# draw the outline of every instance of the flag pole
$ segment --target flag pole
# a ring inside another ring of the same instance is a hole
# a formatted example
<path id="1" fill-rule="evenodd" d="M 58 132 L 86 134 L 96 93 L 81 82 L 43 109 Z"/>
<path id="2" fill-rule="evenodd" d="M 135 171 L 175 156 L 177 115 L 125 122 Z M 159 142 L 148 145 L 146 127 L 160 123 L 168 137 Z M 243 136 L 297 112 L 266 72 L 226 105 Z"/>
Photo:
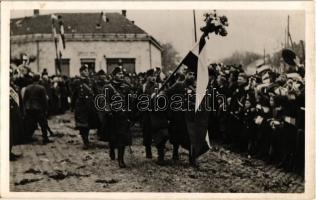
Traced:
<path id="1" fill-rule="evenodd" d="M 193 10 L 193 15 L 194 29 L 194 37 L 195 41 L 194 39 L 195 43 L 197 42 L 197 38 L 196 25 L 196 19 L 195 10 Z"/>
<path id="2" fill-rule="evenodd" d="M 159 87 L 158 93 L 162 91 L 167 84 L 172 78 L 180 68 L 182 66 L 184 59 L 182 59 L 182 60 L 178 65 L 177 67 L 173 72 L 164 82 L 160 88 Z M 194 30 L 194 34 L 195 44 L 197 41 L 197 36 L 196 27 L 196 23 L 195 10 L 193 10 L 193 14 Z"/>

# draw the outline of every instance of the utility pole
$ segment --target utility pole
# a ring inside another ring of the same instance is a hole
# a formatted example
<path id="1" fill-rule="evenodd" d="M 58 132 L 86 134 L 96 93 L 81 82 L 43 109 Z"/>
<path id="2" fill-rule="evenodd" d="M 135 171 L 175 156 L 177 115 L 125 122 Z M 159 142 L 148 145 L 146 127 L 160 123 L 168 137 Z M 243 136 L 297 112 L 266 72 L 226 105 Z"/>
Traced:
<path id="1" fill-rule="evenodd" d="M 290 32 L 290 17 L 288 14 L 288 22 L 287 20 L 288 26 L 288 34 L 287 32 L 288 36 L 288 43 L 290 43 L 293 50 L 294 45 L 293 47 L 293 43 Z"/>
<path id="2" fill-rule="evenodd" d="M 196 21 L 195 10 L 193 10 L 193 14 L 194 28 L 194 37 L 195 41 L 194 39 L 195 43 L 197 42 L 197 38 L 196 25 Z"/>

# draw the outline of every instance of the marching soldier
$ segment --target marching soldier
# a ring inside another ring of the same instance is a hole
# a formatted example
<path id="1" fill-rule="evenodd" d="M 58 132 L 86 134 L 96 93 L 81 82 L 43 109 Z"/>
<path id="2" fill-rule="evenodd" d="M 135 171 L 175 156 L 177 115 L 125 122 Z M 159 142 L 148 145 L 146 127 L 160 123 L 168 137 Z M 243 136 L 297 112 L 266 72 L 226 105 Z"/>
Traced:
<path id="1" fill-rule="evenodd" d="M 151 112 L 149 111 L 144 111 L 143 113 L 142 111 L 143 139 L 143 144 L 145 147 L 146 154 L 146 158 L 152 159 L 152 151 L 151 147 L 152 141 L 151 116 Z M 158 88 L 158 84 L 156 82 L 156 78 L 154 75 L 154 71 L 155 70 L 151 69 L 146 72 L 146 81 L 143 85 L 143 93 L 149 95 L 150 98 L 154 93 L 156 88 Z"/>
<path id="2" fill-rule="evenodd" d="M 76 127 L 79 131 L 80 135 L 81 135 L 84 146 L 82 147 L 87 150 L 90 146 L 89 137 L 89 130 L 97 127 L 98 121 L 96 117 L 96 113 L 94 105 L 94 94 L 95 94 L 93 82 L 89 78 L 89 72 L 87 66 L 83 65 L 80 69 L 80 76 L 74 82 L 72 97 L 72 109 L 74 110 L 75 118 L 75 123 Z"/>
<path id="3" fill-rule="evenodd" d="M 131 90 L 130 85 L 124 81 L 124 76 L 123 71 L 121 67 L 116 67 L 112 73 L 113 79 L 107 88 L 107 92 L 106 94 L 108 102 L 110 105 L 110 110 L 112 114 L 111 121 L 111 126 L 109 136 L 110 156 L 111 160 L 115 160 L 116 155 L 115 154 L 115 149 L 118 149 L 118 163 L 120 168 L 125 168 L 126 166 L 124 161 L 125 147 L 131 145 L 132 141 L 131 134 L 130 130 L 131 122 L 129 118 L 127 107 L 128 102 L 128 97 L 127 97 Z"/>

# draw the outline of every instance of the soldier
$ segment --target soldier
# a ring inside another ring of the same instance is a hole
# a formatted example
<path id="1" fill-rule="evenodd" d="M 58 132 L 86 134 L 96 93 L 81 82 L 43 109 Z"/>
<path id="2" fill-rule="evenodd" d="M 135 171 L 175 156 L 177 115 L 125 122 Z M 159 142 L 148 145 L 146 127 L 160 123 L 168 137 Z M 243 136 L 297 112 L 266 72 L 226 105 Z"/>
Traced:
<path id="1" fill-rule="evenodd" d="M 33 78 L 33 82 L 32 84 L 27 86 L 25 90 L 23 101 L 24 103 L 25 114 L 26 114 L 25 118 L 35 123 L 35 124 L 39 123 L 40 126 L 42 131 L 43 143 L 44 144 L 51 142 L 48 137 L 47 132 L 48 123 L 47 120 L 48 105 L 47 94 L 45 88 L 41 85 L 39 84 L 40 76 L 41 75 L 35 74 Z"/>
<path id="2" fill-rule="evenodd" d="M 107 88 L 106 93 L 108 103 L 110 103 L 110 110 L 112 114 L 111 120 L 111 124 L 109 136 L 110 156 L 111 160 L 115 160 L 116 155 L 115 154 L 115 149 L 118 149 L 118 163 L 120 168 L 125 168 L 126 166 L 124 162 L 124 155 L 126 146 L 131 145 L 132 141 L 131 134 L 130 130 L 131 122 L 129 118 L 127 107 L 128 102 L 128 95 L 131 91 L 130 85 L 124 81 L 124 76 L 123 71 L 121 67 L 116 67 L 112 73 L 113 79 Z"/>
<path id="3" fill-rule="evenodd" d="M 178 150 L 180 145 L 184 148 L 189 150 L 190 148 L 190 144 L 188 132 L 186 124 L 185 115 L 185 107 L 183 103 L 181 107 L 181 104 L 172 104 L 174 105 L 170 105 L 170 109 L 168 114 L 169 116 L 169 133 L 170 141 L 173 145 L 173 157 L 172 155 L 173 160 L 179 160 L 179 155 Z M 185 77 L 185 73 L 179 73 L 178 78 L 174 84 L 165 91 L 165 92 L 169 99 L 172 98 L 173 95 L 177 95 L 180 99 L 181 96 L 185 102 L 185 96 L 188 92 L 187 87 L 193 82 L 191 74 L 187 73 Z"/>
<path id="4" fill-rule="evenodd" d="M 87 150 L 90 146 L 89 137 L 89 130 L 95 127 L 97 122 L 95 117 L 96 113 L 94 107 L 94 87 L 93 83 L 89 78 L 89 72 L 87 66 L 83 65 L 80 69 L 80 76 L 74 82 L 72 94 L 72 110 L 74 110 L 75 118 L 75 124 L 77 129 L 78 129 L 83 141 L 84 146 L 82 147 Z"/>
<path id="5" fill-rule="evenodd" d="M 151 146 L 152 142 L 151 123 L 150 111 L 144 111 L 143 113 L 142 111 L 143 138 L 143 144 L 145 147 L 146 154 L 146 158 L 152 159 L 152 153 Z M 155 70 L 151 69 L 146 72 L 146 81 L 143 85 L 143 93 L 149 95 L 150 98 L 154 93 L 156 88 L 158 88 L 158 84 L 156 82 L 156 78 L 154 75 L 154 71 Z"/>
<path id="6" fill-rule="evenodd" d="M 98 128 L 97 134 L 100 140 L 103 141 L 108 141 L 108 134 L 107 134 L 109 130 L 109 112 L 106 110 L 97 110 L 97 114 L 100 122 L 100 126 Z M 105 89 L 109 83 L 110 82 L 106 79 L 106 75 L 104 71 L 102 70 L 101 70 L 97 72 L 95 78 L 96 90 L 96 94 L 99 95 L 103 95 L 105 91 Z M 100 103 L 100 107 L 104 106 L 106 103 L 104 99 L 102 102 L 97 102 Z"/>

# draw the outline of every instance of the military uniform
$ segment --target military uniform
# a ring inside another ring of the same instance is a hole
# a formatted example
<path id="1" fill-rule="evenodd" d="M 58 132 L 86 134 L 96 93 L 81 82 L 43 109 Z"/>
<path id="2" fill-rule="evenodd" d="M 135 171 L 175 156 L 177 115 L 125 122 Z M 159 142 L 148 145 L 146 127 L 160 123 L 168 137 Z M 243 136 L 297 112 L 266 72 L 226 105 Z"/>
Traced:
<path id="1" fill-rule="evenodd" d="M 118 80 L 115 76 L 111 83 L 107 87 L 107 94 L 106 92 L 107 99 L 112 116 L 111 117 L 111 125 L 109 135 L 110 156 L 113 161 L 115 158 L 115 149 L 118 149 L 118 161 L 119 167 L 123 168 L 126 167 L 124 161 L 125 147 L 132 144 L 132 137 L 130 129 L 131 125 L 131 122 L 129 118 L 128 101 L 128 95 L 131 91 L 131 86 L 123 80 Z M 119 73 L 123 74 L 122 73 L 122 69 L 118 67 L 112 71 L 113 76 Z M 120 104 L 117 104 L 119 100 Z"/>
<path id="2" fill-rule="evenodd" d="M 173 157 L 176 161 L 178 158 L 178 149 L 180 144 L 183 148 L 190 149 L 190 144 L 189 137 L 187 129 L 185 117 L 185 112 L 181 109 L 185 109 L 185 107 L 179 107 L 179 105 L 173 105 L 180 109 L 175 111 L 172 107 L 168 114 L 170 122 L 169 123 L 169 129 L 170 141 L 173 145 Z M 186 85 L 184 81 L 178 81 L 165 91 L 169 99 L 173 95 L 179 95 L 185 97 L 185 96 L 188 92 L 188 88 L 186 88 Z"/>
<path id="3" fill-rule="evenodd" d="M 152 141 L 152 132 L 151 111 L 143 111 L 142 114 L 142 119 L 143 137 L 143 144 L 145 147 L 146 153 L 146 157 L 148 158 L 152 158 L 152 153 L 151 149 Z M 155 88 L 156 88 L 159 86 L 155 83 L 149 82 L 145 82 L 147 83 L 143 84 L 143 94 L 149 95 L 147 96 L 151 99 L 151 95 L 155 92 Z"/>
<path id="4" fill-rule="evenodd" d="M 75 117 L 75 125 L 77 129 L 79 129 L 82 138 L 85 146 L 83 147 L 88 148 L 89 146 L 89 137 L 88 139 L 90 129 L 93 129 L 98 127 L 98 119 L 97 119 L 95 107 L 94 102 L 94 96 L 95 92 L 94 87 L 92 80 L 86 77 L 80 77 L 73 81 L 75 82 L 74 83 L 72 97 L 72 107 L 74 111 Z"/>

